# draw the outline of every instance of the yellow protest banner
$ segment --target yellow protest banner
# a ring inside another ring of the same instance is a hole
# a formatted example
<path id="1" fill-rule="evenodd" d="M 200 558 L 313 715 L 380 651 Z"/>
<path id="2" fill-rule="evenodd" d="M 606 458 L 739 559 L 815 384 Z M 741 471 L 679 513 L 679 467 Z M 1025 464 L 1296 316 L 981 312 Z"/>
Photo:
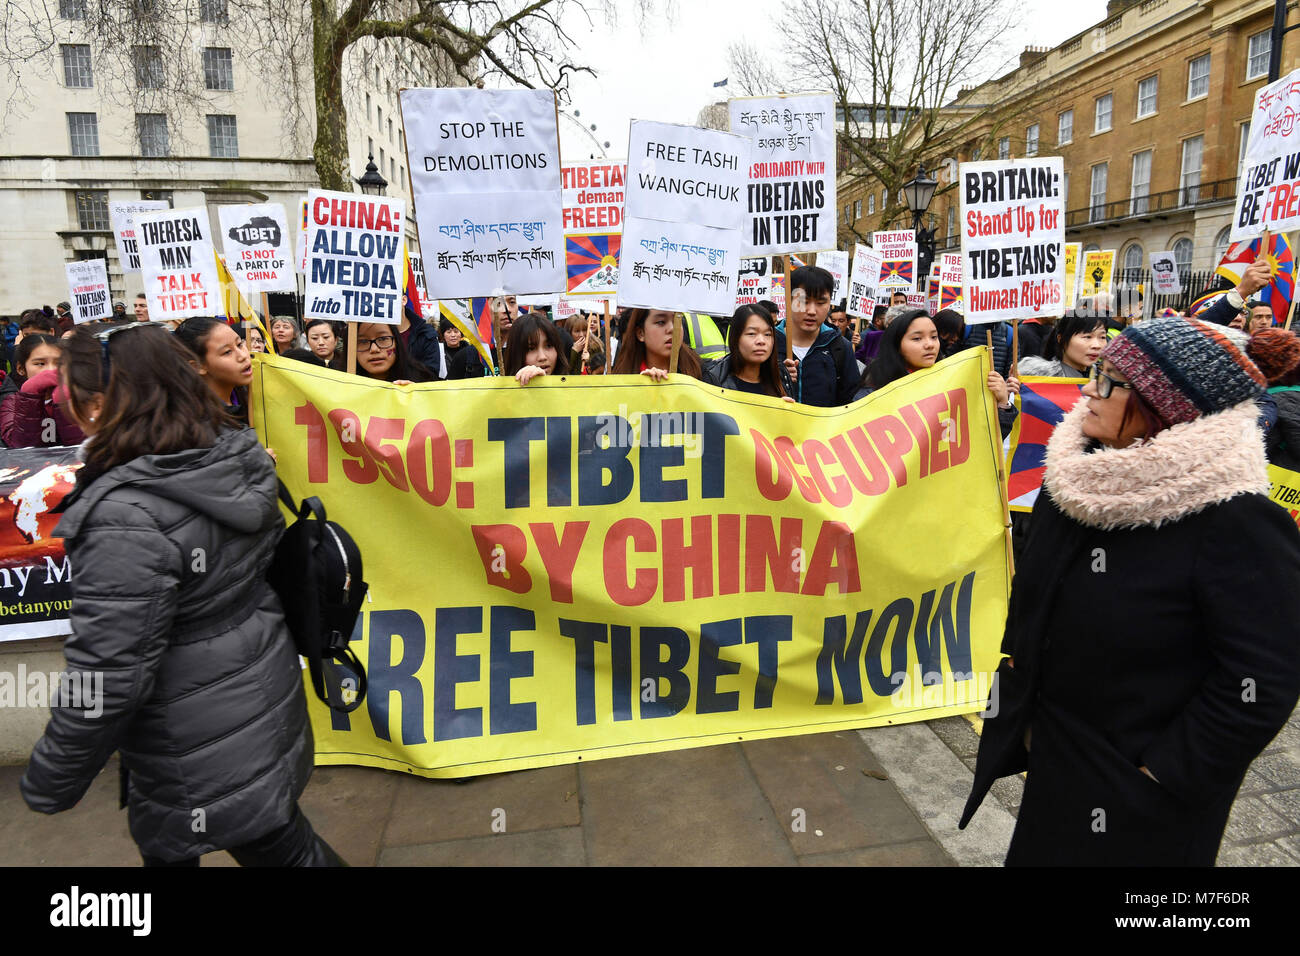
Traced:
<path id="1" fill-rule="evenodd" d="M 923 720 L 982 710 L 998 659 L 1009 588 L 998 465 L 1001 452 L 984 348 L 907 377 L 846 408 L 821 409 L 713 387 L 679 375 L 660 385 L 640 376 L 543 377 L 525 386 L 499 378 L 399 387 L 265 355 L 257 356 L 254 422 L 263 441 L 277 452 L 279 473 L 296 497 L 316 495 L 360 546 L 370 592 L 351 644 L 369 673 L 366 702 L 351 714 L 332 713 L 310 695 L 318 764 L 365 764 L 437 777 L 454 777 L 759 738 Z"/>
<path id="2" fill-rule="evenodd" d="M 1288 511 L 1293 520 L 1300 526 L 1300 473 L 1271 464 L 1267 466 L 1271 485 L 1270 498 Z"/>
<path id="3" fill-rule="evenodd" d="M 1081 297 L 1092 297 L 1102 293 L 1110 293 L 1116 253 L 1115 249 L 1114 250 L 1090 251 L 1084 254 L 1081 289 L 1080 293 Z"/>
<path id="4" fill-rule="evenodd" d="M 1082 243 L 1064 243 L 1064 291 L 1064 309 L 1067 314 L 1075 307 L 1078 287 L 1079 257 Z"/>

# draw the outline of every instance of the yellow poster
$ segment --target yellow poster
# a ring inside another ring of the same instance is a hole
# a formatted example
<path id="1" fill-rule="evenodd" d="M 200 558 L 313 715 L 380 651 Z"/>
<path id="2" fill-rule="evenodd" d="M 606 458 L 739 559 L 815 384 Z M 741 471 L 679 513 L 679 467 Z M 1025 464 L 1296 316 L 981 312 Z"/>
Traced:
<path id="1" fill-rule="evenodd" d="M 1078 285 L 1078 268 L 1081 243 L 1064 243 L 1064 285 L 1065 297 L 1064 308 L 1067 313 L 1075 308 Z"/>
<path id="2" fill-rule="evenodd" d="M 1091 251 L 1084 254 L 1081 291 L 1080 296 L 1085 298 L 1110 292 L 1116 251 L 1111 249 L 1101 251 Z"/>
<path id="3" fill-rule="evenodd" d="M 1292 519 L 1300 526 L 1300 473 L 1270 464 L 1268 470 L 1271 485 L 1270 498 L 1288 511 Z"/>
<path id="4" fill-rule="evenodd" d="M 915 373 L 846 408 L 821 409 L 713 387 L 680 375 L 661 385 L 639 376 L 480 380 L 398 387 L 271 356 L 258 356 L 253 413 L 259 436 L 277 453 L 279 474 L 297 499 L 314 494 L 359 544 L 370 589 L 351 646 L 366 666 L 369 685 L 364 703 L 350 714 L 331 713 L 309 693 L 319 764 L 361 764 L 438 777 L 455 777 L 760 738 L 921 720 L 982 710 L 998 658 L 1009 588 L 998 465 L 1001 452 L 984 348 Z"/>

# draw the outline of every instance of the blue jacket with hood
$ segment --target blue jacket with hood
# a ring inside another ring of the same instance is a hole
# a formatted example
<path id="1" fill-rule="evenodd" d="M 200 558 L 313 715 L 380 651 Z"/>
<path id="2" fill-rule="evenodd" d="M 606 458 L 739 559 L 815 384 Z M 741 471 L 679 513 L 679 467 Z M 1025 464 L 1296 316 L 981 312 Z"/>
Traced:
<path id="1" fill-rule="evenodd" d="M 793 396 L 800 403 L 823 407 L 843 406 L 852 403 L 860 382 L 861 374 L 851 346 L 838 329 L 824 322 L 814 343 L 799 365 Z M 779 362 L 794 356 L 788 346 L 786 336 L 786 324 L 783 319 L 776 327 L 776 354 Z"/>

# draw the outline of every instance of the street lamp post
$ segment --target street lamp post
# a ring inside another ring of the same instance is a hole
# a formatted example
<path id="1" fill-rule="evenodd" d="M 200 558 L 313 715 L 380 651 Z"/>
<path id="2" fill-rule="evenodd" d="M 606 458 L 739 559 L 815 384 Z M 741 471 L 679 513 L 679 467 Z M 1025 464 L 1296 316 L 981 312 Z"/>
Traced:
<path id="1" fill-rule="evenodd" d="M 934 230 L 921 228 L 922 217 L 930 204 L 938 184 L 926 171 L 923 164 L 919 164 L 916 177 L 904 184 L 903 189 L 909 208 L 913 215 L 913 226 L 915 231 L 918 251 L 916 287 L 920 292 L 926 289 L 926 280 L 935 256 L 934 241 Z"/>
<path id="2" fill-rule="evenodd" d="M 373 160 L 373 154 L 370 154 L 368 163 L 363 175 L 355 180 L 364 194 L 374 196 L 384 196 L 389 183 L 383 178 Z"/>

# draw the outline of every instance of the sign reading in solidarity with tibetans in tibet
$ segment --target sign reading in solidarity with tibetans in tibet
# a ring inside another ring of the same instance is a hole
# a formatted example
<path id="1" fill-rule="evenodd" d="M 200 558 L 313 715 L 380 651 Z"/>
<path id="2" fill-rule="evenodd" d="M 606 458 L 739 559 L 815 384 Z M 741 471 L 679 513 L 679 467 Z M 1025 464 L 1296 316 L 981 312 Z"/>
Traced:
<path id="1" fill-rule="evenodd" d="M 218 208 L 218 216 L 228 268 L 237 285 L 246 293 L 256 293 L 297 290 L 290 238 L 284 207 L 279 202 L 255 205 L 223 205 Z"/>
<path id="2" fill-rule="evenodd" d="M 221 293 L 213 244 L 211 239 L 209 212 L 205 206 L 180 210 L 167 210 L 138 214 L 135 219 L 144 285 L 151 320 L 158 321 L 219 314 L 221 310 Z"/>
<path id="3" fill-rule="evenodd" d="M 403 200 L 317 190 L 308 191 L 307 273 L 304 315 L 308 318 L 323 318 L 338 321 L 395 324 L 401 322 L 405 204 Z"/>
<path id="4" fill-rule="evenodd" d="M 625 163 L 602 161 L 565 162 L 562 167 L 563 189 L 563 219 L 566 253 L 567 292 L 571 295 L 608 295 L 618 292 L 619 258 L 627 168 Z"/>
<path id="5" fill-rule="evenodd" d="M 772 97 L 730 99 L 730 130 L 751 140 L 752 146 L 747 172 L 747 218 L 742 252 L 746 257 L 833 249 L 836 242 L 834 99 L 828 92 Z"/>
<path id="6" fill-rule="evenodd" d="M 562 180 L 554 93 L 546 90 L 485 90 L 479 89 L 405 89 L 399 94 L 429 296 L 439 300 L 501 294 L 552 294 L 566 291 L 565 242 L 562 215 Z"/>
<path id="7" fill-rule="evenodd" d="M 870 320 L 873 316 L 878 299 L 881 256 L 879 250 L 856 243 L 849 280 L 846 311 L 848 315 Z"/>
<path id="8" fill-rule="evenodd" d="M 95 320 L 111 318 L 112 314 L 109 286 L 105 260 L 99 258 L 66 263 L 65 269 L 69 290 L 69 303 L 72 309 L 74 320 L 77 324 Z"/>
<path id="9" fill-rule="evenodd" d="M 846 293 L 846 282 L 849 270 L 849 262 L 848 253 L 844 251 L 833 250 L 818 253 L 816 265 L 830 273 L 835 281 L 831 302 L 836 304 L 842 301 Z"/>
<path id="10" fill-rule="evenodd" d="M 522 393 L 514 380 L 486 379 L 399 388 L 271 356 L 258 356 L 253 417 L 261 439 L 277 452 L 279 474 L 295 496 L 317 495 L 361 547 L 370 591 L 351 641 L 370 683 L 364 704 L 352 714 L 332 713 L 310 695 L 318 764 L 363 764 L 433 776 L 456 777 L 749 739 L 928 719 L 983 710 L 997 662 L 1010 583 L 998 473 L 1001 451 L 984 350 L 970 350 L 901 380 L 848 407 L 792 415 L 779 400 L 715 389 L 685 376 L 657 386 L 606 378 L 537 379 Z M 394 542 L 426 543 L 418 560 Z M 340 672 L 333 671 L 328 694 L 340 698 Z"/>
<path id="11" fill-rule="evenodd" d="M 169 209 L 169 204 L 164 200 L 139 200 L 137 201 L 110 201 L 108 207 L 120 263 L 124 273 L 139 273 L 141 269 L 139 251 L 135 228 L 135 216 L 140 213 Z"/>
<path id="12" fill-rule="evenodd" d="M 1240 176 L 1230 237 L 1231 241 L 1250 240 L 1258 237 L 1266 227 L 1276 233 L 1300 230 L 1300 69 L 1279 80 L 1262 87 L 1256 92 L 1246 148 Z"/>
<path id="13" fill-rule="evenodd" d="M 680 125 L 633 120 L 629 132 L 628 181 L 618 299 L 622 306 L 697 312 L 722 316 L 734 310 L 743 226 L 746 217 L 745 188 L 750 149 L 749 139 L 729 133 Z"/>
<path id="14" fill-rule="evenodd" d="M 1063 160 L 1059 157 L 961 164 L 957 183 L 960 191 L 965 318 L 967 324 L 1063 315 L 1065 298 Z"/>
<path id="15" fill-rule="evenodd" d="M 916 273 L 917 247 L 914 230 L 896 230 L 872 233 L 872 245 L 881 255 L 879 283 L 881 288 L 890 289 L 911 289 L 915 287 Z"/>

